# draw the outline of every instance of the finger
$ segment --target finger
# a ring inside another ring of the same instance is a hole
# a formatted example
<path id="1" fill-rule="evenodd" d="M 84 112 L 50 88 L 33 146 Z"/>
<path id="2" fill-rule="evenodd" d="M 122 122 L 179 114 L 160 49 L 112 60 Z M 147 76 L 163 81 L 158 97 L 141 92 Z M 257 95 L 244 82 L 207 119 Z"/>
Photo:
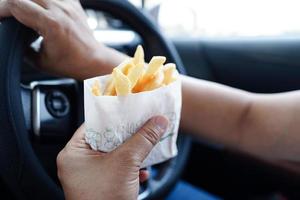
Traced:
<path id="1" fill-rule="evenodd" d="M 150 175 L 148 170 L 140 170 L 139 177 L 139 181 L 142 183 L 148 180 L 148 179 Z"/>
<path id="2" fill-rule="evenodd" d="M 74 149 L 81 150 L 81 152 L 89 155 L 104 155 L 105 153 L 99 151 L 95 151 L 91 149 L 90 145 L 86 143 L 85 138 L 85 126 L 83 123 L 76 131 L 73 135 L 72 137 L 69 141 L 66 146 L 66 148 L 70 148 Z"/>
<path id="3" fill-rule="evenodd" d="M 50 0 L 32 0 L 30 1 L 34 2 L 44 8 L 48 8 L 49 6 L 48 5 L 54 0 L 48 1 Z"/>
<path id="4" fill-rule="evenodd" d="M 85 127 L 84 122 L 76 131 L 72 137 L 69 142 L 78 141 L 84 139 L 85 135 Z"/>
<path id="5" fill-rule="evenodd" d="M 156 116 L 151 119 L 135 134 L 123 144 L 121 145 L 122 146 L 115 151 L 120 152 L 124 152 L 128 153 L 134 157 L 134 159 L 138 159 L 137 162 L 142 163 L 147 156 L 159 140 L 166 130 L 168 126 L 168 121 L 165 117 L 161 116 Z"/>
<path id="6" fill-rule="evenodd" d="M 73 136 L 63 149 L 61 152 L 74 152 L 78 155 L 87 156 L 102 156 L 106 154 L 103 152 L 93 150 L 86 142 L 84 137 L 85 135 L 85 127 L 83 123 L 76 131 Z"/>
<path id="7" fill-rule="evenodd" d="M 43 31 L 43 26 L 47 16 L 47 10 L 42 7 L 34 2 L 30 0 L 7 0 L 9 4 L 8 4 L 12 15 L 19 21 L 25 25 L 37 31 Z"/>
<path id="8" fill-rule="evenodd" d="M 8 8 L 8 4 L 6 0 L 2 0 L 4 1 L 0 1 L 0 19 L 6 17 L 10 16 L 11 14 Z"/>
<path id="9" fill-rule="evenodd" d="M 90 149 L 90 147 L 85 141 L 85 127 L 83 123 L 76 131 L 73 135 L 72 137 L 66 145 L 66 147 L 73 147 L 86 149 Z"/>

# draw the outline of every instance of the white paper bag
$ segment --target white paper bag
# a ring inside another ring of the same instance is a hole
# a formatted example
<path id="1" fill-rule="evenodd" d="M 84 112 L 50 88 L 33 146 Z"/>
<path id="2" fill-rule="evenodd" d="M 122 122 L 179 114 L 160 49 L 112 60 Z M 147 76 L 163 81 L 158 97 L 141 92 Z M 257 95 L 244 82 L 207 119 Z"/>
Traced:
<path id="1" fill-rule="evenodd" d="M 163 115 L 169 119 L 169 126 L 167 130 L 160 140 L 145 160 L 142 167 L 145 167 L 160 163 L 177 155 L 177 150 L 176 141 L 178 132 L 181 110 L 182 99 L 181 94 L 181 83 L 179 79 L 176 81 L 166 86 L 150 91 L 131 94 L 124 96 L 94 96 L 91 91 L 91 87 L 95 80 L 99 80 L 101 88 L 105 88 L 106 83 L 110 76 L 103 76 L 84 80 L 84 96 L 85 118 L 86 135 L 85 136 L 86 142 L 90 145 L 92 149 L 107 152 L 112 151 L 121 144 L 133 134 L 137 132 L 142 125 L 152 117 L 158 115 Z"/>

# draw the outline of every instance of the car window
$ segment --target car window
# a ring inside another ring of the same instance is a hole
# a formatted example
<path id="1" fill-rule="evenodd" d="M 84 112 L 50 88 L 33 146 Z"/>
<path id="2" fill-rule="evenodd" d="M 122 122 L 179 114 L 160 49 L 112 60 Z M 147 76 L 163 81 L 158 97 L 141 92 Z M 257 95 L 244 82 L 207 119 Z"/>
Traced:
<path id="1" fill-rule="evenodd" d="M 236 37 L 277 36 L 298 36 L 300 33 L 300 14 L 299 10 L 300 4 L 300 0 L 221 0 L 143 0 L 129 0 L 140 8 L 144 4 L 144 10 L 150 13 L 167 35 L 175 37 L 185 36 L 198 37 Z"/>

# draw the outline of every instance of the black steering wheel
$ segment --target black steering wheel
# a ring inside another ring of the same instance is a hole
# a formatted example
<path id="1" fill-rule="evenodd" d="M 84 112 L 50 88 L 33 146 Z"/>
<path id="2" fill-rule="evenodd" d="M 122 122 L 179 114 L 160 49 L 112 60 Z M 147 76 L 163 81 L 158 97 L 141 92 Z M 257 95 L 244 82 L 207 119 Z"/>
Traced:
<path id="1" fill-rule="evenodd" d="M 64 95 L 64 88 L 60 91 L 56 89 L 62 86 L 71 91 L 76 81 L 47 81 L 31 83 L 31 87 L 24 89 L 21 85 L 21 67 L 24 55 L 25 47 L 28 46 L 34 36 L 34 32 L 26 28 L 13 19 L 5 19 L 0 26 L 0 126 L 0 171 L 1 179 L 13 194 L 16 199 L 63 199 L 63 193 L 61 189 L 48 174 L 33 150 L 31 137 L 27 130 L 31 128 L 34 134 L 39 135 L 55 126 L 43 123 L 41 114 L 42 106 L 48 102 L 49 98 L 53 96 L 64 101 L 68 102 L 68 95 Z M 106 12 L 123 21 L 139 34 L 142 38 L 144 42 L 144 47 L 154 55 L 165 55 L 169 62 L 176 63 L 180 72 L 185 73 L 182 63 L 173 45 L 165 38 L 161 34 L 156 27 L 153 22 L 127 1 L 121 0 L 85 0 L 81 2 L 83 7 Z M 155 167 L 157 172 L 152 175 L 146 184 L 144 184 L 140 193 L 139 199 L 156 199 L 165 195 L 172 187 L 178 179 L 186 161 L 190 146 L 190 139 L 186 136 L 179 134 L 178 143 L 178 156 L 166 162 Z M 57 115 L 54 121 L 57 123 L 77 124 L 71 120 L 78 120 L 78 118 L 66 118 L 66 113 L 72 114 L 72 110 L 76 109 L 78 112 L 78 106 L 74 106 L 73 103 L 66 103 L 68 112 L 64 112 L 47 110 L 50 114 Z M 50 97 L 44 96 L 43 90 L 52 91 Z M 76 86 L 77 90 L 73 91 L 72 95 L 80 95 Z M 43 101 L 38 101 L 42 98 L 46 99 Z"/>

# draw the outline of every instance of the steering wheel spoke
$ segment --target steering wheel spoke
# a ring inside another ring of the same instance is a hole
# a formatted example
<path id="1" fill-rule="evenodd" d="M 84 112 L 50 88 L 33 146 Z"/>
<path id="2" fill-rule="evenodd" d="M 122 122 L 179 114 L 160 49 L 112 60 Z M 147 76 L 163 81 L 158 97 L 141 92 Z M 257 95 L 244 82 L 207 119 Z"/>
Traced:
<path id="1" fill-rule="evenodd" d="M 25 122 L 26 128 L 28 132 L 32 132 L 32 125 L 31 127 L 32 121 L 32 111 L 31 113 L 32 107 L 32 103 L 31 105 L 32 100 L 32 96 L 31 93 L 32 91 L 29 87 L 25 87 L 27 86 L 21 84 L 21 94 L 22 104 L 24 115 Z"/>
<path id="2" fill-rule="evenodd" d="M 26 121 L 26 127 L 35 142 L 46 143 L 65 143 L 71 136 L 82 120 L 80 116 L 82 112 L 82 104 L 80 90 L 77 82 L 72 79 L 57 79 L 55 80 L 33 81 L 27 86 L 21 85 L 21 89 L 23 108 Z"/>

